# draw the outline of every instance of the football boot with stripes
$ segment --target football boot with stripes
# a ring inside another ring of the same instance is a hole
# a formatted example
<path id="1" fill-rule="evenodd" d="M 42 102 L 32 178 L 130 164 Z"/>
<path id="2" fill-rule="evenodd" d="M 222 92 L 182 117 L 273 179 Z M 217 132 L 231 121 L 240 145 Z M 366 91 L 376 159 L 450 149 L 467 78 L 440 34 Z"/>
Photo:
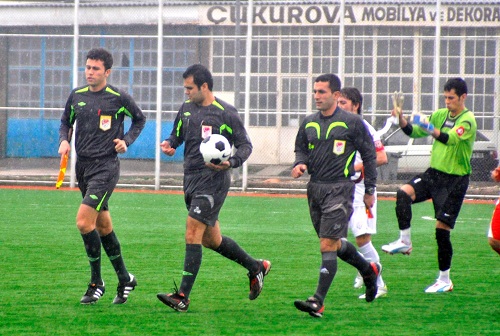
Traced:
<path id="1" fill-rule="evenodd" d="M 263 286 L 264 278 L 269 272 L 271 268 L 271 262 L 267 260 L 259 260 L 260 268 L 258 272 L 253 274 L 247 273 L 250 281 L 250 285 L 249 300 L 255 300 L 259 296 L 262 290 Z"/>
<path id="2" fill-rule="evenodd" d="M 309 297 L 306 301 L 298 300 L 297 300 L 293 303 L 298 310 L 309 313 L 310 315 L 314 317 L 321 318 L 323 315 L 324 310 L 324 306 L 316 297 L 312 296 L 313 297 Z"/>
<path id="3" fill-rule="evenodd" d="M 157 298 L 163 303 L 173 309 L 180 312 L 187 312 L 189 306 L 190 300 L 186 298 L 184 294 L 179 291 L 174 280 L 174 292 L 166 294 L 162 293 L 157 294 Z"/>
<path id="4" fill-rule="evenodd" d="M 79 302 L 82 304 L 93 304 L 97 302 L 104 294 L 105 292 L 105 287 L 104 282 L 103 280 L 101 284 L 91 283 L 89 283 L 88 288 L 86 292 Z"/>
<path id="5" fill-rule="evenodd" d="M 129 273 L 129 277 L 130 277 L 129 281 L 124 283 L 119 283 L 117 287 L 117 294 L 113 301 L 113 304 L 121 304 L 126 303 L 126 302 L 131 291 L 133 291 L 137 285 L 137 281 L 134 275 L 133 275 Z"/>

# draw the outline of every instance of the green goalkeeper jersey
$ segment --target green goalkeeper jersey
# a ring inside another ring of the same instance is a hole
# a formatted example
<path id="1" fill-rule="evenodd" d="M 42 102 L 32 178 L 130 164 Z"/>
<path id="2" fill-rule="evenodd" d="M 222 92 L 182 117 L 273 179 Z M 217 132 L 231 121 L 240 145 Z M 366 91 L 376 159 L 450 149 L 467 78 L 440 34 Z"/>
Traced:
<path id="1" fill-rule="evenodd" d="M 470 162 L 476 137 L 477 126 L 474 114 L 467 109 L 461 112 L 458 116 L 454 117 L 450 116 L 449 110 L 446 108 L 436 110 L 430 117 L 429 121 L 442 132 L 448 134 L 448 139 L 446 143 L 435 140 L 432 147 L 430 167 L 445 173 L 462 176 L 471 174 L 471 166 Z M 430 135 L 416 125 L 413 125 L 413 130 L 410 137 L 417 138 Z"/>

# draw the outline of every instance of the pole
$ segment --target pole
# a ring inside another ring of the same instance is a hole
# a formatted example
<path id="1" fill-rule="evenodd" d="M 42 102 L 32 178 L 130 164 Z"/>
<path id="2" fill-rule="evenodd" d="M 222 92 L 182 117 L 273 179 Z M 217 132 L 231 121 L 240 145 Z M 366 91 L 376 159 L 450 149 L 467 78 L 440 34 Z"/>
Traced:
<path id="1" fill-rule="evenodd" d="M 155 157 L 155 190 L 160 190 L 160 171 L 161 155 L 160 144 L 161 140 L 162 104 L 162 82 L 163 66 L 162 68 L 163 60 L 163 0 L 159 0 L 158 13 L 158 21 L 157 64 L 157 75 L 156 114 L 156 134 Z"/>
<path id="2" fill-rule="evenodd" d="M 248 0 L 247 17 L 247 25 L 246 48 L 245 73 L 245 94 L 244 125 L 247 130 L 249 128 L 250 112 L 250 90 L 251 68 L 252 46 L 252 38 L 253 30 L 252 32 L 253 20 L 253 0 Z M 243 165 L 242 178 L 242 191 L 246 191 L 248 183 L 248 165 L 246 161 Z"/>
<path id="3" fill-rule="evenodd" d="M 241 13 L 240 8 L 240 0 L 236 0 L 235 9 L 235 50 L 236 52 L 235 56 L 234 77 L 235 82 L 234 95 L 234 105 L 237 110 L 239 109 L 240 101 L 239 97 L 240 91 L 240 61 L 241 57 L 240 52 L 241 47 L 240 46 L 241 24 L 240 23 L 241 19 L 240 17 Z"/>
<path id="4" fill-rule="evenodd" d="M 73 55 L 72 74 L 73 72 L 72 88 L 76 88 L 78 85 L 78 58 L 79 50 L 78 46 L 79 38 L 79 23 L 78 19 L 79 7 L 79 0 L 74 0 L 74 23 L 73 46 Z M 75 141 L 75 137 L 73 137 L 73 141 L 71 141 L 71 152 L 73 153 L 70 157 L 70 165 L 71 169 L 70 180 L 70 187 L 75 189 L 76 183 L 76 156 Z M 73 135 L 76 132 L 77 122 L 73 126 Z"/>
<path id="5" fill-rule="evenodd" d="M 339 40 L 338 49 L 339 55 L 338 60 L 338 76 L 340 79 L 342 84 L 344 84 L 344 71 L 345 57 L 344 55 L 345 43 L 344 39 L 345 35 L 344 18 L 345 14 L 345 0 L 341 0 L 339 12 L 340 21 L 339 24 Z"/>
<path id="6" fill-rule="evenodd" d="M 434 89 L 433 102 L 434 110 L 437 110 L 439 107 L 439 91 L 440 66 L 441 34 L 441 0 L 437 0 L 436 5 L 436 14 L 435 35 L 434 58 L 434 68 L 433 85 Z"/>

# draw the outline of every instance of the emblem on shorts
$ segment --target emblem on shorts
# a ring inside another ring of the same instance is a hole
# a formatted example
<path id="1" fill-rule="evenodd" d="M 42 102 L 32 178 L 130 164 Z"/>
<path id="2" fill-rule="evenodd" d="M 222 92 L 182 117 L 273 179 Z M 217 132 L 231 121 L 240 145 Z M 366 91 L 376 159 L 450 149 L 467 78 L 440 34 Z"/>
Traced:
<path id="1" fill-rule="evenodd" d="M 101 115 L 100 117 L 99 128 L 104 131 L 106 131 L 110 129 L 111 127 L 111 116 Z"/>
<path id="2" fill-rule="evenodd" d="M 198 206 L 192 211 L 198 214 L 202 213 L 201 212 L 200 208 Z"/>
<path id="3" fill-rule="evenodd" d="M 345 140 L 335 140 L 334 142 L 333 149 L 333 153 L 337 155 L 339 155 L 344 154 L 345 150 L 346 142 Z"/>

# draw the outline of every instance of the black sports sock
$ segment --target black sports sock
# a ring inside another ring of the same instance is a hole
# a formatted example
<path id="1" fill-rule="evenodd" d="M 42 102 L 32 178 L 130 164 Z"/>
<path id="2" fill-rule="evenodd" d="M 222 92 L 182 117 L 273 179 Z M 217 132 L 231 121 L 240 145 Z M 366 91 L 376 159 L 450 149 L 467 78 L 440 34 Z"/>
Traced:
<path id="1" fill-rule="evenodd" d="M 121 253 L 121 247 L 116 235 L 113 230 L 110 234 L 101 237 L 102 245 L 113 266 L 118 277 L 120 283 L 128 282 L 130 279 L 129 274 L 123 260 Z"/>
<path id="2" fill-rule="evenodd" d="M 85 234 L 81 234 L 84 244 L 85 248 L 88 258 L 91 270 L 91 283 L 100 284 L 102 283 L 101 272 L 101 241 L 98 233 L 95 229 L 90 232 Z"/>
<path id="3" fill-rule="evenodd" d="M 345 239 L 341 239 L 341 248 L 337 252 L 339 258 L 344 261 L 348 263 L 358 269 L 361 275 L 369 274 L 371 267 L 369 262 L 364 259 L 361 255 L 356 249 L 354 245 Z"/>
<path id="4" fill-rule="evenodd" d="M 202 259 L 202 244 L 186 244 L 186 248 L 182 280 L 179 288 L 179 292 L 183 294 L 187 300 L 189 296 L 195 281 L 201 265 Z"/>
<path id="5" fill-rule="evenodd" d="M 230 238 L 226 236 L 222 236 L 222 241 L 218 248 L 214 250 L 214 251 L 231 260 L 236 262 L 246 268 L 252 274 L 256 273 L 260 271 L 260 264 L 238 245 L 235 241 Z"/>
<path id="6" fill-rule="evenodd" d="M 319 276 L 318 285 L 314 296 L 319 299 L 322 304 L 325 299 L 332 282 L 336 274 L 337 270 L 337 251 L 333 251 L 329 252 L 322 252 L 322 263 Z"/>
<path id="7" fill-rule="evenodd" d="M 396 207 L 395 207 L 398 224 L 400 230 L 404 230 L 411 227 L 412 211 L 411 205 L 413 201 L 412 201 L 411 197 L 402 190 L 398 188 L 396 196 Z"/>
<path id="8" fill-rule="evenodd" d="M 436 237 L 438 248 L 438 263 L 440 271 L 445 271 L 451 268 L 451 262 L 453 254 L 453 250 L 450 238 L 450 231 L 444 229 L 436 228 Z"/>

